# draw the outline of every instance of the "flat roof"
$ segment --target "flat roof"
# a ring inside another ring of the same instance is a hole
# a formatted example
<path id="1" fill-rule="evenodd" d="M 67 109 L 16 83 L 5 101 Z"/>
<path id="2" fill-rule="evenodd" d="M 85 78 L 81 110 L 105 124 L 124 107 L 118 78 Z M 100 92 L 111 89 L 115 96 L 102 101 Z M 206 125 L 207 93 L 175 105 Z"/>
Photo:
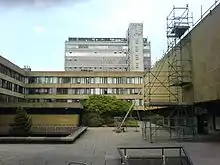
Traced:
<path id="1" fill-rule="evenodd" d="M 116 42 L 127 42 L 127 39 L 125 38 L 82 38 L 74 37 L 70 37 L 69 36 L 68 41 L 90 41 L 95 42 L 100 41 L 103 42 L 101 41 Z"/>
<path id="2" fill-rule="evenodd" d="M 27 76 L 49 76 L 66 77 L 76 76 L 83 77 L 97 77 L 95 76 L 108 77 L 142 77 L 144 74 L 144 72 L 135 71 L 131 72 L 133 71 L 90 71 L 92 72 L 86 71 L 29 71 L 31 72 L 27 72 Z"/>

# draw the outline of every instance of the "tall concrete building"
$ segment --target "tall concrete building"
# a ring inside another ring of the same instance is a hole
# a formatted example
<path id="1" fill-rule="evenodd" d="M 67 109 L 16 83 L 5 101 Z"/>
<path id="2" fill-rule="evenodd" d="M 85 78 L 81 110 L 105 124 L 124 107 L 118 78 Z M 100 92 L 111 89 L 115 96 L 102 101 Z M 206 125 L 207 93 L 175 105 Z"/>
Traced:
<path id="1" fill-rule="evenodd" d="M 143 24 L 131 23 L 130 22 L 127 34 L 128 44 L 128 51 L 127 58 L 128 70 L 138 71 L 142 71 L 144 70 L 144 66 L 143 49 Z"/>
<path id="2" fill-rule="evenodd" d="M 127 46 L 127 39 L 125 38 L 69 38 L 67 42 L 66 40 L 65 47 L 65 70 L 68 71 L 83 71 L 87 70 L 94 71 L 125 71 L 127 67 L 126 60 L 126 55 L 128 47 Z"/>
<path id="3" fill-rule="evenodd" d="M 65 71 L 128 71 L 126 70 L 135 71 L 143 71 L 144 69 L 148 70 L 151 66 L 150 49 L 150 43 L 147 38 L 143 38 L 143 24 L 131 23 L 129 27 L 126 38 L 69 38 L 65 43 Z M 135 66 L 138 65 L 138 68 Z"/>

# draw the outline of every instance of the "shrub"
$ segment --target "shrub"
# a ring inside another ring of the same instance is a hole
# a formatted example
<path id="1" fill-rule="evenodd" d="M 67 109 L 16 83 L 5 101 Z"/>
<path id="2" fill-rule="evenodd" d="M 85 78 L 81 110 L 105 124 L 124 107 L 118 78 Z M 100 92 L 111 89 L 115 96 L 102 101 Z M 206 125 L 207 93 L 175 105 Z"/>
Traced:
<path id="1" fill-rule="evenodd" d="M 99 127 L 103 125 L 103 120 L 99 114 L 97 113 L 84 113 L 82 116 L 82 122 L 81 124 L 85 126 L 95 127 Z"/>
<path id="2" fill-rule="evenodd" d="M 30 116 L 28 116 L 25 110 L 21 107 L 19 107 L 18 109 L 17 107 L 16 114 L 13 121 L 10 125 L 10 129 L 9 132 L 11 135 L 18 136 L 26 136 L 30 135 L 31 131 L 32 124 L 32 120 Z"/>

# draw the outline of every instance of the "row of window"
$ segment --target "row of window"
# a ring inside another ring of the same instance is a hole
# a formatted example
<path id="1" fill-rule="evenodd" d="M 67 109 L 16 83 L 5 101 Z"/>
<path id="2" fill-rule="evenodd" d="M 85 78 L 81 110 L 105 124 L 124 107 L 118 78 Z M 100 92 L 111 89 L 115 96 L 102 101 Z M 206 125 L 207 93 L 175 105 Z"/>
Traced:
<path id="1" fill-rule="evenodd" d="M 32 84 L 36 83 L 37 84 L 43 84 L 60 83 L 77 84 L 142 84 L 143 80 L 142 77 L 80 77 L 82 78 L 78 77 L 30 77 L 29 79 L 29 83 Z"/>
<path id="2" fill-rule="evenodd" d="M 27 89 L 27 94 L 70 94 L 81 95 L 98 94 L 136 94 L 140 93 L 141 89 L 123 88 L 88 88 L 84 89 L 68 88 L 43 88 L 39 89 L 31 88 L 29 89 Z"/>
<path id="3" fill-rule="evenodd" d="M 62 102 L 75 103 L 79 103 L 82 101 L 75 99 L 67 99 L 69 100 L 65 99 L 28 99 L 28 102 Z"/>
<path id="4" fill-rule="evenodd" d="M 4 74 L 15 79 L 19 81 L 24 82 L 25 80 L 24 76 L 23 76 L 20 74 L 12 70 L 1 64 L 0 65 L 0 73 Z"/>
<path id="5" fill-rule="evenodd" d="M 116 53 L 122 54 L 122 53 L 126 54 L 126 52 L 118 51 L 120 52 L 114 51 L 114 54 L 118 54 Z M 70 55 L 74 54 L 71 50 L 69 53 L 70 54 L 72 54 Z M 96 54 L 100 52 L 94 51 L 94 54 Z M 102 51 L 101 54 L 103 54 Z M 72 61 L 71 59 L 70 61 Z M 76 61 L 76 60 L 75 59 L 75 61 Z"/>
<path id="6" fill-rule="evenodd" d="M 24 100 L 25 99 L 14 97 L 15 96 L 10 96 L 2 94 L 0 94 L 0 103 L 5 103 L 18 102 L 23 102 Z"/>
<path id="7" fill-rule="evenodd" d="M 100 71 L 104 71 L 102 70 L 107 71 L 115 71 L 124 70 L 125 72 L 126 68 L 124 67 L 120 67 L 116 68 L 118 67 L 110 68 L 96 67 L 65 67 L 65 70 L 68 71 L 95 71 L 93 70 Z"/>
<path id="8" fill-rule="evenodd" d="M 89 77 L 85 78 L 75 77 L 31 77 L 29 78 L 28 79 L 28 83 L 68 83 L 75 84 L 73 83 L 80 84 L 141 84 L 142 82 L 142 78 L 140 77 L 99 77 Z M 15 79 L 25 83 L 25 77 L 18 73 L 0 64 L 0 73 L 2 73 L 11 77 Z M 125 69 L 123 68 L 113 68 L 116 69 Z"/>
<path id="9" fill-rule="evenodd" d="M 71 103 L 79 103 L 83 101 L 84 100 L 72 99 L 28 99 L 28 102 L 56 102 Z M 12 96 L 4 95 L 5 94 L 0 94 L 0 103 L 6 103 L 19 102 L 23 102 L 26 100 Z M 143 106 L 143 100 L 139 99 L 128 99 L 130 100 L 125 100 L 133 103 L 135 103 L 135 105 L 139 106 Z"/>
<path id="10" fill-rule="evenodd" d="M 84 100 L 69 99 L 29 99 L 28 102 L 56 102 L 71 103 L 79 103 L 83 101 Z M 128 99 L 130 100 L 125 100 L 133 103 L 137 106 L 143 106 L 143 100 L 139 99 Z"/>
<path id="11" fill-rule="evenodd" d="M 23 87 L 16 84 L 10 82 L 3 79 L 0 79 L 0 88 L 2 88 L 13 91 L 13 92 L 17 92 L 22 94 L 23 92 L 24 94 L 24 88 Z"/>

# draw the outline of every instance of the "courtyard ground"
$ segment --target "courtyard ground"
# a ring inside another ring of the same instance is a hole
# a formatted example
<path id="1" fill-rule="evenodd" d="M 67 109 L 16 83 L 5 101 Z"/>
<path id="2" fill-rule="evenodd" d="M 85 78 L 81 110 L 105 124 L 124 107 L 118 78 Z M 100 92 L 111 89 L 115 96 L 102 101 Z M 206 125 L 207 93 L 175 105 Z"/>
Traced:
<path id="1" fill-rule="evenodd" d="M 135 128 L 128 129 L 128 132 L 118 134 L 113 132 L 112 133 L 112 128 L 88 128 L 87 132 L 80 137 L 75 143 L 71 144 L 15 144 L 0 144 L 0 165 L 64 165 L 71 161 L 78 161 L 96 165 L 119 165 L 119 155 L 116 149 L 119 146 L 142 146 L 140 147 L 149 146 L 176 146 L 183 145 L 188 152 L 191 158 L 195 165 L 220 165 L 220 142 L 189 142 L 179 143 L 175 142 L 169 143 L 155 143 L 151 144 L 146 141 L 142 139 L 140 132 L 134 132 Z"/>

